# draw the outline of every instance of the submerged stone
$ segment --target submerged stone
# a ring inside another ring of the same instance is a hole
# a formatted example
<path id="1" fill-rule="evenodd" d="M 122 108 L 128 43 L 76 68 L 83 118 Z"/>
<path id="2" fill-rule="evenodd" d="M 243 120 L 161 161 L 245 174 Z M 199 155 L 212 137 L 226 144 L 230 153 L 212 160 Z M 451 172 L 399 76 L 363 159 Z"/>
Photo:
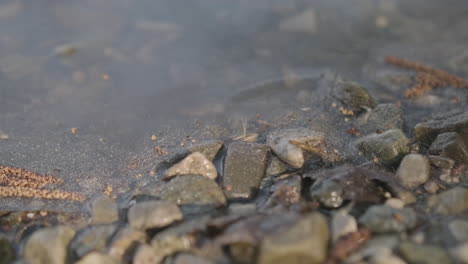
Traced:
<path id="1" fill-rule="evenodd" d="M 334 213 L 332 217 L 331 224 L 332 241 L 335 242 L 341 237 L 347 234 L 358 231 L 357 230 L 357 222 L 355 218 L 354 217 L 343 210 L 340 210 L 335 213 Z"/>
<path id="2" fill-rule="evenodd" d="M 174 165 L 166 171 L 165 176 L 165 180 L 176 176 L 183 175 L 200 175 L 214 180 L 217 176 L 217 170 L 213 163 L 209 160 L 202 154 L 199 152 L 194 152 L 188 156 L 178 163 Z"/>
<path id="3" fill-rule="evenodd" d="M 0 264 L 8 264 L 13 263 L 13 261 L 15 257 L 15 251 L 13 247 L 13 246 L 8 239 L 4 234 L 0 233 L 0 256 L 1 256 L 0 260 Z"/>
<path id="4" fill-rule="evenodd" d="M 182 213 L 176 204 L 171 202 L 163 201 L 147 201 L 138 203 L 131 207 L 128 212 L 128 221 L 131 227 L 140 230 L 145 230 L 155 228 L 159 228 L 167 226 L 173 223 L 173 222 L 181 220 L 183 218 Z"/>
<path id="5" fill-rule="evenodd" d="M 251 198 L 258 189 L 265 174 L 266 166 L 268 157 L 269 149 L 267 145 L 252 143 L 232 143 L 229 145 L 224 164 L 224 168 L 223 187 L 227 197 L 232 199 L 245 198 Z"/>
<path id="6" fill-rule="evenodd" d="M 302 217 L 291 227 L 285 231 L 276 233 L 268 236 L 262 241 L 259 252 L 258 263 L 263 264 L 274 264 L 289 263 L 293 264 L 300 263 L 322 263 L 325 259 L 327 255 L 327 251 L 329 236 L 328 226 L 325 217 L 318 213 L 313 213 Z"/>
<path id="7" fill-rule="evenodd" d="M 443 249 L 435 246 L 425 245 L 416 244 L 411 242 L 404 242 L 399 245 L 398 249 L 403 258 L 410 263 L 440 264 L 442 263 L 447 264 L 454 263 L 450 257 L 447 252 Z"/>
<path id="8" fill-rule="evenodd" d="M 376 104 L 374 100 L 371 96 L 366 88 L 355 82 L 351 81 L 346 81 L 338 80 L 335 84 L 332 90 L 332 96 L 338 100 L 348 108 L 350 108 L 350 110 L 357 111 L 370 108 L 375 108 Z"/>
<path id="9" fill-rule="evenodd" d="M 65 263 L 67 255 L 67 248 L 70 241 L 74 236 L 75 232 L 72 228 L 64 226 L 58 226 L 54 227 L 44 228 L 33 233 L 24 246 L 22 255 L 25 261 L 30 264 L 61 264 Z"/>
<path id="10" fill-rule="evenodd" d="M 417 124 L 414 129 L 414 135 L 417 140 L 424 143 L 429 144 L 440 134 L 446 132 L 455 132 L 459 133 L 466 145 L 468 142 L 468 111 L 467 111 L 442 120 L 434 120 Z"/>
<path id="11" fill-rule="evenodd" d="M 357 140 L 356 143 L 357 148 L 369 159 L 377 158 L 384 163 L 389 164 L 394 164 L 398 162 L 405 154 L 409 152 L 408 140 L 401 130 L 397 129 L 392 129 L 379 134 L 375 133 L 363 137 Z"/>
<path id="12" fill-rule="evenodd" d="M 118 210 L 117 203 L 112 199 L 105 195 L 101 195 L 94 200 L 91 205 L 91 210 L 92 224 L 105 224 L 112 223 L 118 221 Z"/>
<path id="13" fill-rule="evenodd" d="M 468 165 L 468 149 L 459 134 L 455 132 L 448 132 L 446 133 L 442 133 L 438 135 L 431 145 L 429 150 L 431 154 L 436 155 L 440 155 L 444 157 L 448 157 L 458 163 Z"/>
<path id="14" fill-rule="evenodd" d="M 428 160 L 425 156 L 418 154 L 408 154 L 402 160 L 396 173 L 396 178 L 401 185 L 405 187 L 410 189 L 415 188 L 425 183 L 429 178 L 430 169 Z"/>
<path id="15" fill-rule="evenodd" d="M 468 188 L 458 186 L 438 194 L 430 197 L 427 201 L 427 205 L 433 212 L 446 215 L 457 214 L 463 212 L 468 209 Z"/>
<path id="16" fill-rule="evenodd" d="M 364 215 L 362 215 L 358 221 L 370 230 L 374 232 L 380 233 L 393 232 L 402 232 L 412 228 L 416 226 L 417 220 L 417 216 L 414 210 L 410 208 L 397 209 L 384 205 L 375 205 L 368 208 Z"/>
<path id="17" fill-rule="evenodd" d="M 403 130 L 405 123 L 402 110 L 395 104 L 379 104 L 373 109 L 368 113 L 364 114 L 358 119 L 359 129 L 362 133 L 370 133 L 374 132 L 378 130 L 385 131 L 391 129 L 398 129 Z"/>

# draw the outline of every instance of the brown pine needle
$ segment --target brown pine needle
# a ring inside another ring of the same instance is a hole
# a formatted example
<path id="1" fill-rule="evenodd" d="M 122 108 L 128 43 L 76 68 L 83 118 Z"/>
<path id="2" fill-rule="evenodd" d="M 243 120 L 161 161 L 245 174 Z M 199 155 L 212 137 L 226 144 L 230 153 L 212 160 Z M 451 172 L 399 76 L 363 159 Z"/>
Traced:
<path id="1" fill-rule="evenodd" d="M 20 197 L 33 198 L 54 199 L 67 200 L 80 201 L 84 201 L 86 198 L 82 195 L 77 193 L 58 190 L 38 189 L 34 188 L 22 187 L 0 186 L 0 197 Z"/>
<path id="2" fill-rule="evenodd" d="M 20 178 L 29 179 L 48 184 L 59 184 L 63 183 L 63 180 L 59 178 L 49 175 L 45 175 L 37 173 L 27 170 L 19 168 L 8 166 L 0 166 L 0 173 L 3 173 L 7 175 L 11 175 Z"/>

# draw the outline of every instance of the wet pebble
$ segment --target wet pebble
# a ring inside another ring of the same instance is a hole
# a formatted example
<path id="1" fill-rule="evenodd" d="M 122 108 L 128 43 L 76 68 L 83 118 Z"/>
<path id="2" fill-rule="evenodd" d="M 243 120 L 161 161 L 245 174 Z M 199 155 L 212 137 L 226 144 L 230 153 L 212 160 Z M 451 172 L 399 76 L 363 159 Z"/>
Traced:
<path id="1" fill-rule="evenodd" d="M 22 254 L 25 261 L 30 264 L 61 264 L 65 263 L 67 254 L 67 248 L 70 241 L 74 236 L 75 232 L 72 228 L 64 226 L 54 226 L 56 227 L 43 228 L 33 233 L 24 246 Z"/>
<path id="2" fill-rule="evenodd" d="M 369 93 L 367 89 L 362 86 L 358 83 L 352 81 L 348 81 L 338 80 L 335 84 L 332 90 L 332 97 L 336 98 L 337 100 L 351 110 L 355 111 L 359 111 L 364 109 L 373 108 L 377 105 L 374 100 Z"/>
<path id="3" fill-rule="evenodd" d="M 331 227 L 332 241 L 335 242 L 341 237 L 349 233 L 356 232 L 357 230 L 357 222 L 355 218 L 347 213 L 347 212 L 343 210 L 340 210 L 333 214 L 331 221 Z"/>
<path id="4" fill-rule="evenodd" d="M 445 157 L 434 155 L 429 155 L 428 158 L 431 165 L 441 169 L 448 169 L 448 170 L 452 169 L 455 163 L 452 159 Z"/>
<path id="5" fill-rule="evenodd" d="M 417 140 L 424 143 L 429 144 L 440 134 L 446 132 L 459 132 L 464 142 L 467 143 L 468 141 L 468 135 L 466 131 L 468 127 L 468 111 L 440 120 L 434 120 L 417 124 L 414 129 L 414 135 Z"/>
<path id="6" fill-rule="evenodd" d="M 209 160 L 202 154 L 199 152 L 194 152 L 188 156 L 178 163 L 174 165 L 165 172 L 165 179 L 169 179 L 176 176 L 181 175 L 200 175 L 214 180 L 217 176 L 217 170 L 213 163 Z"/>
<path id="7" fill-rule="evenodd" d="M 427 206 L 435 213 L 448 215 L 460 213 L 468 209 L 468 189 L 463 187 L 458 186 L 440 193 L 436 195 L 430 197 L 427 201 Z"/>
<path id="8" fill-rule="evenodd" d="M 370 133 L 374 132 L 378 130 L 385 131 L 391 129 L 398 129 L 403 130 L 405 122 L 403 117 L 403 113 L 400 107 L 394 104 L 378 104 L 375 108 L 371 110 L 367 113 L 360 116 L 359 120 L 358 118 L 359 129 L 361 133 Z"/>
<path id="9" fill-rule="evenodd" d="M 444 157 L 448 157 L 458 163 L 468 165 L 468 149 L 459 134 L 455 132 L 448 132 L 439 134 L 433 142 L 430 147 L 429 152 L 434 155 L 440 155 Z"/>
<path id="10" fill-rule="evenodd" d="M 356 143 L 357 148 L 368 158 L 371 159 L 376 158 L 384 163 L 390 164 L 394 164 L 399 161 L 404 155 L 409 152 L 408 140 L 401 130 L 397 129 L 392 129 L 379 134 L 375 133 L 363 137 L 357 140 Z"/>
<path id="11" fill-rule="evenodd" d="M 302 217 L 302 218 L 288 230 L 267 236 L 262 242 L 259 253 L 258 263 L 263 264 L 286 263 L 322 263 L 325 259 L 327 255 L 327 249 L 329 237 L 328 225 L 325 218 L 320 213 L 313 213 Z"/>
<path id="12" fill-rule="evenodd" d="M 128 221 L 131 227 L 140 230 L 144 230 L 164 227 L 170 225 L 175 222 L 180 220 L 183 218 L 182 213 L 179 208 L 175 203 L 164 201 L 147 201 L 143 202 L 137 203 L 130 208 L 128 212 Z"/>
<path id="13" fill-rule="evenodd" d="M 446 251 L 441 248 L 435 246 L 427 245 L 422 245 L 410 242 L 404 242 L 399 245 L 398 250 L 404 259 L 410 263 L 440 264 L 442 263 L 447 264 L 454 263 L 450 257 Z"/>
<path id="14" fill-rule="evenodd" d="M 121 259 L 128 250 L 133 246 L 138 243 L 144 243 L 147 239 L 146 232 L 139 230 L 127 226 L 118 230 L 111 240 L 107 251 L 109 256 L 113 257 L 117 259 Z"/>
<path id="15" fill-rule="evenodd" d="M 292 141 L 309 146 L 313 148 L 317 148 L 324 144 L 325 140 L 325 135 L 321 132 L 308 129 L 304 128 L 299 128 L 297 129 L 287 129 L 277 130 L 270 133 L 267 137 L 267 142 L 273 151 L 281 160 L 289 165 L 294 168 L 302 168 L 304 164 L 305 160 L 304 156 L 303 149 L 296 145 L 291 143 Z"/>
<path id="16" fill-rule="evenodd" d="M 106 224 L 118 221 L 118 210 L 117 203 L 112 199 L 105 195 L 101 195 L 94 200 L 91 205 L 91 214 L 92 218 L 91 224 Z"/>
<path id="17" fill-rule="evenodd" d="M 402 160 L 396 173 L 396 177 L 399 183 L 403 186 L 410 189 L 415 188 L 425 183 L 429 178 L 429 174 L 430 170 L 429 163 L 426 157 L 420 154 L 408 154 Z"/>
<path id="18" fill-rule="evenodd" d="M 384 205 L 375 205 L 368 208 L 364 215 L 359 218 L 359 222 L 369 229 L 374 232 L 380 233 L 393 232 L 403 232 L 414 227 L 417 222 L 417 216 L 413 209 L 409 208 L 397 209 Z"/>
<path id="19" fill-rule="evenodd" d="M 95 252 L 91 252 L 85 256 L 80 260 L 75 263 L 78 264 L 117 264 L 120 262 L 119 261 L 111 257 L 101 253 Z"/>
<path id="20" fill-rule="evenodd" d="M 93 251 L 100 252 L 104 252 L 106 248 L 108 242 L 113 235 L 116 231 L 118 226 L 115 224 L 109 224 L 105 225 L 99 225 L 88 227 L 82 230 L 80 230 L 70 243 L 70 249 L 73 258 L 78 259 Z"/>
<path id="21" fill-rule="evenodd" d="M 451 221 L 448 226 L 449 229 L 452 235 L 457 241 L 462 242 L 468 242 L 468 221 L 459 219 L 458 219 Z"/>
<path id="22" fill-rule="evenodd" d="M 151 246 L 147 244 L 141 244 L 136 250 L 135 254 L 133 257 L 133 264 L 159 264 L 163 259 L 164 258 L 157 254 L 155 249 Z"/>
<path id="23" fill-rule="evenodd" d="M 432 181 L 431 181 L 424 183 L 424 188 L 428 193 L 433 194 L 437 193 L 437 191 L 438 191 L 440 187 L 439 186 L 436 182 Z"/>
<path id="24" fill-rule="evenodd" d="M 259 187 L 265 174 L 269 150 L 268 146 L 263 144 L 249 143 L 241 143 L 236 142 L 229 145 L 224 164 L 224 168 L 223 187 L 227 197 L 233 199 L 244 199 L 252 198 Z"/>

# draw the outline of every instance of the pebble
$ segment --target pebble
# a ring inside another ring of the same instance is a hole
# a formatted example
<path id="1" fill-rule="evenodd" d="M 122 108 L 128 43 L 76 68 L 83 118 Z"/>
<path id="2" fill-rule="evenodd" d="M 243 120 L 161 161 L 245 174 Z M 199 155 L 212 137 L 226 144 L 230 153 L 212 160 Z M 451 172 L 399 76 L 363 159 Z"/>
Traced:
<path id="1" fill-rule="evenodd" d="M 332 242 L 336 242 L 339 238 L 349 233 L 356 232 L 357 230 L 357 222 L 355 218 L 347 213 L 347 212 L 343 210 L 340 210 L 333 214 L 331 221 L 331 226 Z"/>
<path id="2" fill-rule="evenodd" d="M 407 188 L 412 189 L 417 187 L 425 183 L 429 179 L 429 175 L 430 171 L 429 163 L 426 157 L 420 154 L 408 154 L 402 160 L 396 173 L 396 178 L 401 185 Z"/>
<path id="3" fill-rule="evenodd" d="M 319 185 L 312 185 L 310 191 L 310 195 L 313 199 L 317 199 L 322 205 L 328 208 L 339 208 L 343 204 L 344 200 L 344 190 L 342 185 L 337 181 L 328 180 L 330 181 L 325 181 Z"/>
<path id="4" fill-rule="evenodd" d="M 404 208 L 405 204 L 401 199 L 395 198 L 390 198 L 385 201 L 385 205 L 389 207 L 397 209 L 400 209 Z"/>
<path id="5" fill-rule="evenodd" d="M 429 155 L 428 157 L 430 164 L 438 168 L 443 169 L 448 169 L 448 170 L 452 169 L 455 163 L 454 160 L 453 160 L 449 158 L 435 155 Z"/>
<path id="6" fill-rule="evenodd" d="M 218 176 L 216 167 L 214 165 L 211 161 L 207 159 L 204 155 L 199 152 L 194 152 L 178 163 L 174 165 L 166 171 L 165 175 L 165 179 L 169 179 L 176 176 L 181 175 L 200 175 L 214 180 Z"/>
<path id="7" fill-rule="evenodd" d="M 128 250 L 133 246 L 138 243 L 144 243 L 147 239 L 146 233 L 143 231 L 137 230 L 128 226 L 127 226 L 118 230 L 114 236 L 113 236 L 108 248 L 107 253 L 108 251 L 109 256 L 113 257 L 117 259 L 121 259 Z"/>
<path id="8" fill-rule="evenodd" d="M 424 183 L 424 189 L 429 193 L 434 194 L 438 192 L 436 191 L 438 191 L 440 187 L 439 186 L 436 182 L 432 181 L 431 181 Z"/>
<path id="9" fill-rule="evenodd" d="M 91 226 L 79 231 L 70 243 L 70 251 L 74 259 L 79 259 L 89 253 L 94 251 L 99 252 L 104 252 L 106 248 L 107 244 L 110 239 L 115 233 L 118 227 L 116 224 L 108 224 L 102 225 Z"/>
<path id="10" fill-rule="evenodd" d="M 140 230 L 147 230 L 149 229 L 165 227 L 173 223 L 182 219 L 183 217 L 182 213 L 177 205 L 173 203 L 165 201 L 147 201 L 143 202 L 137 203 L 130 208 L 128 212 L 128 221 L 131 227 Z"/>
<path id="11" fill-rule="evenodd" d="M 398 245 L 399 241 L 398 237 L 395 235 L 380 235 L 373 237 L 369 240 L 359 249 L 354 253 L 347 259 L 347 263 L 360 263 L 365 259 L 378 259 L 380 262 L 379 256 L 387 256 L 392 257 L 393 255 L 388 253 L 392 253 L 393 249 Z"/>
<path id="12" fill-rule="evenodd" d="M 337 80 L 332 90 L 332 97 L 336 98 L 339 101 L 351 110 L 356 111 L 360 111 L 364 109 L 375 108 L 376 104 L 375 100 L 372 98 L 367 89 L 362 86 L 358 83 L 351 81 Z"/>
<path id="13" fill-rule="evenodd" d="M 105 255 L 101 253 L 95 252 L 91 252 L 85 256 L 80 260 L 74 263 L 79 264 L 117 264 L 120 262 L 115 259 L 109 256 Z"/>
<path id="14" fill-rule="evenodd" d="M 297 129 L 287 129 L 277 130 L 270 133 L 267 137 L 267 142 L 273 151 L 282 161 L 286 163 L 293 168 L 302 168 L 304 164 L 305 160 L 302 148 L 290 143 L 291 140 L 307 145 L 315 147 L 322 145 L 325 141 L 325 137 L 324 133 L 304 128 L 299 128 Z"/>
<path id="15" fill-rule="evenodd" d="M 396 232 L 402 232 L 412 228 L 416 226 L 417 220 L 417 216 L 413 209 L 409 208 L 397 209 L 384 205 L 374 205 L 369 207 L 365 213 L 359 218 L 359 222 L 369 229 L 373 232 L 379 233 Z"/>
<path id="16" fill-rule="evenodd" d="M 177 254 L 172 263 L 173 264 L 214 264 L 214 262 L 208 260 L 202 257 L 193 255 L 191 254 L 184 253 L 180 254 Z"/>
<path id="17" fill-rule="evenodd" d="M 289 167 L 277 157 L 273 156 L 270 160 L 266 173 L 267 176 L 276 176 L 280 175 L 285 172 L 288 171 Z"/>
<path id="18" fill-rule="evenodd" d="M 375 157 L 384 163 L 389 164 L 394 164 L 398 162 L 405 154 L 409 152 L 408 140 L 401 130 L 397 129 L 392 129 L 379 134 L 375 133 L 368 135 L 356 140 L 356 146 L 367 158 L 372 159 Z"/>
<path id="19" fill-rule="evenodd" d="M 453 237 L 459 242 L 468 242 L 468 221 L 459 219 L 455 219 L 449 223 L 448 227 Z"/>
<path id="20" fill-rule="evenodd" d="M 399 245 L 398 249 L 403 258 L 410 263 L 440 264 L 442 263 L 447 264 L 454 263 L 450 257 L 446 251 L 441 248 L 434 246 L 426 245 L 422 245 L 410 242 L 404 242 Z"/>
<path id="21" fill-rule="evenodd" d="M 379 104 L 373 109 L 369 110 L 369 112 L 361 115 L 358 120 L 359 128 L 360 133 L 370 133 L 374 132 L 378 130 L 385 131 L 391 129 L 398 129 L 403 130 L 405 122 L 401 108 L 394 104 Z"/>
<path id="22" fill-rule="evenodd" d="M 75 232 L 72 228 L 65 226 L 55 226 L 41 229 L 33 233 L 29 239 L 25 243 L 22 254 L 25 261 L 30 264 L 61 264 L 65 263 L 67 255 L 67 248 L 70 241 L 74 236 Z"/>
<path id="23" fill-rule="evenodd" d="M 436 195 L 431 196 L 427 201 L 427 206 L 435 213 L 447 215 L 456 214 L 460 213 L 468 209 L 468 189 L 463 187 L 458 186 L 440 193 Z"/>
<path id="24" fill-rule="evenodd" d="M 465 242 L 455 247 L 450 250 L 451 255 L 459 262 L 457 263 L 466 264 L 468 263 L 468 242 Z"/>
<path id="25" fill-rule="evenodd" d="M 414 129 L 414 135 L 416 140 L 424 143 L 429 144 L 440 134 L 446 132 L 458 132 L 460 133 L 465 144 L 468 142 L 468 135 L 466 134 L 466 130 L 468 127 L 468 111 L 440 120 L 434 120 L 417 124 Z"/>
<path id="26" fill-rule="evenodd" d="M 92 219 L 91 223 L 95 225 L 96 224 L 107 224 L 115 222 L 119 220 L 117 203 L 112 199 L 105 195 L 101 195 L 94 200 L 91 205 L 91 213 Z"/>
<path id="27" fill-rule="evenodd" d="M 151 246 L 146 244 L 141 244 L 137 249 L 133 258 L 133 264 L 159 264 L 163 259 L 163 257 L 157 254 L 155 249 Z"/>
<path id="28" fill-rule="evenodd" d="M 224 162 L 224 167 L 223 188 L 227 197 L 231 199 L 248 199 L 254 196 L 260 185 L 264 176 L 268 159 L 269 149 L 267 145 L 254 143 L 235 142 L 230 144 Z"/>
<path id="29" fill-rule="evenodd" d="M 327 255 L 327 251 L 329 236 L 328 226 L 325 217 L 318 213 L 313 213 L 300 218 L 292 227 L 285 231 L 267 236 L 262 242 L 260 247 L 258 259 L 258 264 L 291 263 L 321 263 L 325 261 Z"/>
<path id="30" fill-rule="evenodd" d="M 0 233 L 0 256 L 1 256 L 0 260 L 0 264 L 8 264 L 13 263 L 13 261 L 15 257 L 15 251 L 12 244 L 10 242 L 7 237 L 7 236 L 2 233 Z"/>
<path id="31" fill-rule="evenodd" d="M 438 135 L 431 145 L 429 150 L 430 154 L 439 155 L 453 159 L 456 163 L 468 165 L 468 150 L 465 144 L 459 134 L 455 132 L 449 132 L 445 133 L 442 133 Z"/>

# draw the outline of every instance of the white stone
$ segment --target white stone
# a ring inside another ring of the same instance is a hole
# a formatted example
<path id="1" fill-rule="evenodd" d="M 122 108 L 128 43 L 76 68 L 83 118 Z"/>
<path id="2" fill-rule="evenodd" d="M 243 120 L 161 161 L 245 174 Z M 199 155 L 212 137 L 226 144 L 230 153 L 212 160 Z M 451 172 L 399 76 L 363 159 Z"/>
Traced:
<path id="1" fill-rule="evenodd" d="M 214 180 L 217 176 L 217 170 L 213 163 L 209 160 L 202 154 L 199 152 L 194 152 L 188 156 L 178 163 L 174 165 L 166 171 L 165 176 L 166 179 L 171 178 L 175 176 L 182 175 L 199 175 L 207 177 Z"/>
<path id="2" fill-rule="evenodd" d="M 397 209 L 401 209 L 403 208 L 405 204 L 404 203 L 401 199 L 395 198 L 390 198 L 385 201 L 385 205 L 386 205 L 393 208 Z"/>

